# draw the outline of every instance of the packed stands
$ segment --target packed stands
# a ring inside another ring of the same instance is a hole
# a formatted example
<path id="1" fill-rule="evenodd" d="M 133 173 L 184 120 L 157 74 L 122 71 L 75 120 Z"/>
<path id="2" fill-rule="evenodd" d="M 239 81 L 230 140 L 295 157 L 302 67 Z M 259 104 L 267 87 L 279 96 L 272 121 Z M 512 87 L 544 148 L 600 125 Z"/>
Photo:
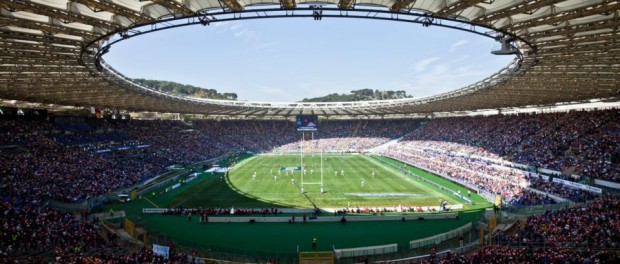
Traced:
<path id="1" fill-rule="evenodd" d="M 553 178 L 562 175 L 552 175 L 546 180 L 541 177 L 541 173 L 534 173 L 515 167 L 501 160 L 496 160 L 497 156 L 474 147 L 447 142 L 412 140 L 397 143 L 382 151 L 383 155 L 396 158 L 448 176 L 481 192 L 487 192 L 500 195 L 510 204 L 521 206 L 527 206 L 539 204 L 550 204 L 556 202 L 547 196 L 531 192 L 528 188 L 535 189 L 547 194 L 552 194 L 572 201 L 579 202 L 594 199 L 598 194 L 559 183 L 553 182 Z"/>
<path id="2" fill-rule="evenodd" d="M 98 225 L 91 223 L 77 220 L 72 213 L 64 212 L 54 209 L 40 209 L 36 206 L 25 204 L 21 206 L 13 205 L 7 202 L 0 202 L 0 211 L 3 212 L 0 217 L 3 226 L 0 230 L 0 255 L 4 258 L 16 256 L 20 256 L 37 253 L 49 254 L 53 251 L 55 255 L 62 255 L 66 254 L 73 255 L 86 251 L 91 251 L 103 248 L 109 246 L 108 242 L 99 234 Z M 0 262 L 4 263 L 1 259 Z"/>
<path id="3" fill-rule="evenodd" d="M 513 234 L 508 235 L 502 232 L 493 238 L 493 246 L 486 246 L 472 253 L 464 254 L 449 253 L 441 256 L 435 252 L 428 257 L 420 261 L 412 261 L 412 263 L 443 263 L 447 264 L 476 263 L 617 263 L 620 259 L 617 250 L 620 246 L 620 199 L 616 196 L 603 196 L 594 201 L 555 211 L 548 211 L 543 214 L 528 217 L 523 225 Z"/>
<path id="4" fill-rule="evenodd" d="M 511 236 L 507 236 L 503 238 L 504 244 L 513 245 L 532 243 L 537 246 L 563 247 L 572 248 L 576 247 L 591 248 L 620 248 L 620 202 L 617 197 L 609 197 L 605 196 L 594 201 L 578 205 L 570 208 L 554 211 L 548 211 L 543 214 L 529 217 L 522 228 L 515 234 Z"/>
<path id="5" fill-rule="evenodd" d="M 504 160 L 607 180 L 620 182 L 620 152 L 618 144 L 620 129 L 618 110 L 605 111 L 448 118 L 429 120 L 331 120 L 323 122 L 313 138 L 306 136 L 304 148 L 341 152 L 366 150 L 404 136 L 402 140 L 384 149 L 381 153 L 449 176 L 464 184 L 488 193 L 501 194 L 505 202 L 517 206 L 525 206 L 555 203 L 545 193 L 585 204 L 528 218 L 524 228 L 514 235 L 502 237 L 503 247 L 487 247 L 472 255 L 439 259 L 439 263 L 483 263 L 491 259 L 540 262 L 568 259 L 579 262 L 610 262 L 615 256 L 606 252 L 564 249 L 551 251 L 519 246 L 525 243 L 550 247 L 583 247 L 618 248 L 620 224 L 619 203 L 617 197 L 605 197 L 543 179 L 540 172 L 523 170 L 492 160 Z M 0 153 L 0 208 L 3 227 L 0 231 L 0 255 L 4 257 L 18 256 L 34 252 L 53 252 L 58 262 L 105 262 L 116 263 L 161 262 L 149 250 L 132 254 L 89 256 L 78 253 L 105 247 L 114 247 L 114 243 L 102 237 L 95 224 L 78 220 L 73 214 L 40 207 L 45 199 L 75 202 L 140 182 L 166 171 L 166 167 L 173 164 L 187 164 L 216 157 L 231 151 L 298 151 L 302 143 L 291 122 L 270 120 L 266 121 L 251 120 L 196 121 L 190 124 L 179 121 L 146 120 L 112 121 L 83 119 L 66 119 L 58 124 L 48 120 L 11 118 L 0 121 L 0 146 L 10 146 L 14 151 Z M 173 258 L 188 260 L 187 256 L 179 254 Z M 565 177 L 561 175 L 546 175 L 550 177 Z"/>
<path id="6" fill-rule="evenodd" d="M 425 260 L 418 262 L 411 262 L 415 263 L 458 264 L 481 263 L 501 264 L 506 263 L 617 263 L 619 257 L 612 251 L 592 251 L 587 249 L 577 250 L 558 248 L 548 249 L 550 248 L 514 247 L 485 247 L 470 255 L 456 254 L 450 253 L 443 257 L 432 256 Z"/>
<path id="7" fill-rule="evenodd" d="M 620 182 L 620 148 L 617 143 L 620 139 L 620 110 L 616 109 L 598 111 L 579 111 L 563 113 L 500 115 L 485 117 L 462 117 L 433 119 L 421 128 L 408 135 L 405 140 L 448 142 L 475 148 L 471 154 L 486 156 L 501 157 L 514 162 L 616 182 Z"/>

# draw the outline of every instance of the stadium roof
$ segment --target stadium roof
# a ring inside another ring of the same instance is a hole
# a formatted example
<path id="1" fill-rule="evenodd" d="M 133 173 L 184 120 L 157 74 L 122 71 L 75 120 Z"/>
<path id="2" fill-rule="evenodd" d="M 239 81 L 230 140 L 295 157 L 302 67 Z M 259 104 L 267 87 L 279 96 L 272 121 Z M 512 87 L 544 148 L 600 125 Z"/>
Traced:
<path id="1" fill-rule="evenodd" d="M 327 0 L 323 1 L 267 0 L 26 0 L 1 0 L 0 5 L 0 98 L 66 105 L 108 107 L 133 111 L 148 111 L 221 115 L 268 116 L 287 116 L 299 114 L 338 115 L 374 115 L 443 112 L 540 105 L 600 98 L 617 98 L 620 94 L 619 74 L 620 70 L 620 5 L 619 1 L 583 0 L 485 0 Z M 237 19 L 313 15 L 311 5 L 319 4 L 324 7 L 323 16 L 356 16 L 354 12 L 366 12 L 365 18 L 396 19 L 400 16 L 415 15 L 413 22 L 428 26 L 459 23 L 465 28 L 494 29 L 497 38 L 511 37 L 520 54 L 511 65 L 482 81 L 452 92 L 423 98 L 360 102 L 334 103 L 287 103 L 228 101 L 184 98 L 162 93 L 131 83 L 99 59 L 114 38 L 123 38 L 141 34 L 140 27 L 174 27 L 179 20 L 206 25 L 212 22 Z"/>

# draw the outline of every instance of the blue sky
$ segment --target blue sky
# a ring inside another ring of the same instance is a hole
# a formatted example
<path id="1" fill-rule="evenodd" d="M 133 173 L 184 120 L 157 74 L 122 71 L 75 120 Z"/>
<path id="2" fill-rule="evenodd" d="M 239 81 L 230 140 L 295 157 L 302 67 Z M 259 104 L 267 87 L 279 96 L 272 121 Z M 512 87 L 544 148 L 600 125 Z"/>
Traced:
<path id="1" fill-rule="evenodd" d="M 268 101 L 298 101 L 306 97 L 315 97 L 335 93 L 347 93 L 353 90 L 368 88 L 375 90 L 403 90 L 416 97 L 427 96 L 463 87 L 485 78 L 506 65 L 512 60 L 512 56 L 497 56 L 489 53 L 496 44 L 493 40 L 469 33 L 437 27 L 423 27 L 419 24 L 355 19 L 327 18 L 317 22 L 309 18 L 288 18 L 214 23 L 209 26 L 191 26 L 147 34 L 126 40 L 113 46 L 103 59 L 128 77 L 166 80 L 208 88 L 216 89 L 220 92 L 236 92 L 241 100 Z"/>

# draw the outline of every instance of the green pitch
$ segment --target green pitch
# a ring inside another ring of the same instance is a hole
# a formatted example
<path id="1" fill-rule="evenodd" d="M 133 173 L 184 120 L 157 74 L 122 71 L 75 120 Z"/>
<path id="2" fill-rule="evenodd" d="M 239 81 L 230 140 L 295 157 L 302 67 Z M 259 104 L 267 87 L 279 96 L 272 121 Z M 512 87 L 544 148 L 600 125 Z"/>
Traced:
<path id="1" fill-rule="evenodd" d="M 186 216 L 150 214 L 141 213 L 143 208 L 206 207 L 230 208 L 234 207 L 259 208 L 276 206 L 289 207 L 311 207 L 311 201 L 323 208 L 342 208 L 349 203 L 353 206 L 376 206 L 417 205 L 437 205 L 440 198 L 452 204 L 457 203 L 446 192 L 411 179 L 400 172 L 383 165 L 377 159 L 402 167 L 402 162 L 383 157 L 372 158 L 359 155 L 329 155 L 324 161 L 324 194 L 320 194 L 320 185 L 305 185 L 305 196 L 300 193 L 299 187 L 292 184 L 289 179 L 296 178 L 296 184 L 300 186 L 301 176 L 299 171 L 287 176 L 283 170 L 277 180 L 273 178 L 280 167 L 298 167 L 299 156 L 275 156 L 263 155 L 246 159 L 236 165 L 228 175 L 203 173 L 196 179 L 168 192 L 162 192 L 164 188 L 174 185 L 175 181 L 155 191 L 158 195 L 148 195 L 128 203 L 117 203 L 106 207 L 104 211 L 125 211 L 127 217 L 139 226 L 147 228 L 153 243 L 167 243 L 168 241 L 194 249 L 283 258 L 294 258 L 297 245 L 302 252 L 312 250 L 309 243 L 313 236 L 319 237 L 318 250 L 330 250 L 334 247 L 347 248 L 398 243 L 400 249 L 407 249 L 409 241 L 445 232 L 478 220 L 483 209 L 492 205 L 474 193 L 471 198 L 476 204 L 466 206 L 464 210 L 459 210 L 459 218 L 455 220 L 352 222 L 343 225 L 337 222 L 312 222 L 304 224 L 263 223 L 252 225 L 245 223 L 201 223 L 195 219 L 189 222 Z M 465 194 L 467 189 L 439 177 L 409 166 L 404 167 L 421 177 Z M 316 175 L 308 170 L 320 166 L 320 158 L 309 155 L 304 160 L 307 173 L 303 181 L 312 182 L 320 181 L 320 174 Z M 399 197 L 390 197 L 385 193 L 396 193 L 409 194 Z M 365 186 L 361 188 L 361 179 L 365 179 Z M 254 171 L 258 174 L 252 181 Z M 369 235 L 378 232 L 382 235 Z M 338 176 L 333 175 L 338 169 Z M 375 170 L 375 178 L 371 177 Z"/>
<path id="2" fill-rule="evenodd" d="M 321 208 L 365 207 L 421 206 L 437 206 L 442 199 L 451 204 L 461 203 L 435 187 L 413 179 L 390 167 L 385 166 L 376 160 L 362 155 L 323 155 L 323 173 L 321 186 L 321 159 L 319 154 L 304 155 L 303 166 L 305 173 L 300 170 L 301 160 L 300 155 L 260 155 L 245 160 L 234 166 L 227 176 L 210 177 L 176 195 L 165 207 L 183 206 L 188 207 L 268 207 L 273 206 L 284 207 L 311 208 L 315 206 Z M 323 185 L 323 193 L 320 192 Z"/>

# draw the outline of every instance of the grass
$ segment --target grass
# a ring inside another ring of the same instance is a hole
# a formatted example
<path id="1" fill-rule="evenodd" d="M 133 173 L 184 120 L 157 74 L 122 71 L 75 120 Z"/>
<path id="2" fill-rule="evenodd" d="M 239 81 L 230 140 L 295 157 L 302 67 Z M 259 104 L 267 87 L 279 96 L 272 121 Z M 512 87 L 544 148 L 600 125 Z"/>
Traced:
<path id="1" fill-rule="evenodd" d="M 348 206 L 393 207 L 398 205 L 409 206 L 417 205 L 426 206 L 436 206 L 442 198 L 450 204 L 462 203 L 432 186 L 416 180 L 363 155 L 325 155 L 323 163 L 323 193 L 321 193 L 321 163 L 319 155 L 304 157 L 304 166 L 306 173 L 303 177 L 305 195 L 301 195 L 302 171 L 281 171 L 283 167 L 297 167 L 300 163 L 300 157 L 295 155 L 260 155 L 240 162 L 230 171 L 227 177 L 216 176 L 201 182 L 175 196 L 175 198 L 164 207 L 182 206 L 187 207 L 265 207 L 269 206 L 303 208 L 340 208 Z"/>
<path id="2" fill-rule="evenodd" d="M 404 164 L 403 162 L 386 157 L 380 156 L 374 156 L 378 159 L 397 166 L 404 166 L 405 169 L 410 171 L 414 174 L 432 181 L 452 190 L 456 191 L 460 191 L 462 194 L 466 194 L 468 190 L 467 188 L 463 186 L 423 170 L 410 165 Z M 488 207 L 492 205 L 483 197 L 479 195 L 473 194 L 470 197 L 476 206 L 465 206 L 470 208 L 475 207 Z"/>
<path id="3" fill-rule="evenodd" d="M 227 178 L 222 174 L 213 175 L 204 173 L 196 180 L 189 182 L 174 190 L 154 196 L 149 195 L 129 203 L 112 205 L 115 211 L 124 210 L 129 218 L 159 240 L 149 242 L 164 243 L 168 241 L 201 250 L 223 251 L 261 256 L 287 255 L 294 254 L 297 246 L 303 251 L 310 250 L 312 236 L 318 236 L 318 250 L 331 250 L 334 245 L 337 249 L 398 243 L 401 249 L 408 247 L 408 241 L 427 237 L 448 231 L 478 220 L 484 207 L 491 205 L 473 193 L 472 198 L 477 205 L 466 205 L 466 209 L 461 211 L 457 220 L 359 222 L 337 223 L 298 223 L 294 224 L 280 223 L 199 223 L 197 216 L 190 222 L 185 216 L 142 214 L 140 209 L 148 207 L 249 207 L 256 208 L 277 206 L 292 207 L 312 207 L 310 200 L 320 207 L 344 207 L 347 203 L 372 206 L 381 204 L 388 206 L 405 205 L 410 203 L 436 205 L 439 198 L 445 199 L 451 203 L 458 203 L 451 196 L 435 187 L 415 180 L 373 158 L 360 155 L 329 155 L 324 162 L 324 176 L 324 188 L 327 193 L 321 194 L 319 185 L 305 185 L 307 198 L 299 193 L 299 189 L 289 181 L 294 176 L 297 183 L 301 182 L 300 172 L 287 176 L 282 171 L 277 181 L 273 178 L 281 166 L 299 166 L 299 156 L 256 156 L 244 159 L 236 165 Z M 413 167 L 407 166 L 415 174 L 454 190 L 468 191 L 464 187 Z M 352 196 L 345 193 L 390 193 L 400 192 L 420 195 L 405 197 L 386 197 Z M 304 159 L 307 168 L 320 168 L 320 158 L 308 156 Z M 320 174 L 307 174 L 303 181 L 320 181 Z M 382 157 L 377 158 L 402 166 L 401 162 Z M 251 179 L 255 170 L 257 174 L 256 180 Z M 365 179 L 365 186 L 361 188 L 361 179 Z M 338 176 L 334 176 L 334 170 L 338 170 Z M 376 171 L 373 179 L 371 171 Z M 343 169 L 346 175 L 340 175 Z"/>

